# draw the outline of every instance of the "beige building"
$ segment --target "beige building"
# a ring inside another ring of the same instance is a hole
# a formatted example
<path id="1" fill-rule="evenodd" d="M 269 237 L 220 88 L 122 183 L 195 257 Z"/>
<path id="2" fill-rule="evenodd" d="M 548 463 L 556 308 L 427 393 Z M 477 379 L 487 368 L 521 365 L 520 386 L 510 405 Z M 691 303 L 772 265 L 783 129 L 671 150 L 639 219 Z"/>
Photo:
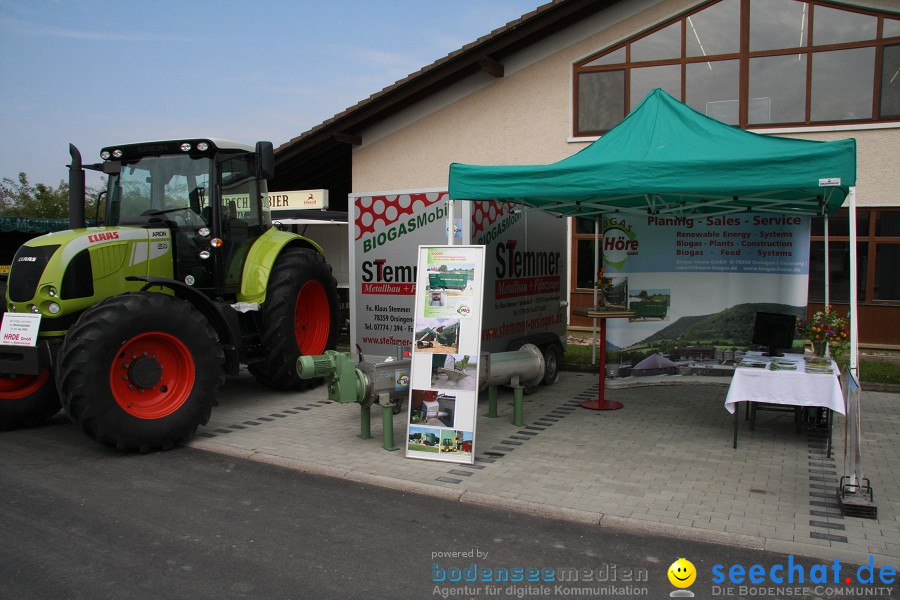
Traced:
<path id="1" fill-rule="evenodd" d="M 451 162 L 492 165 L 553 163 L 578 151 L 618 123 L 653 88 L 660 87 L 692 107 L 729 124 L 765 134 L 817 140 L 856 138 L 858 150 L 859 337 L 863 344 L 900 346 L 900 61 L 900 2 L 894 0 L 834 3 L 815 0 L 721 0 L 707 3 L 687 0 L 559 0 L 543 6 L 407 77 L 278 148 L 274 190 L 328 188 L 332 209 L 346 210 L 347 193 L 413 189 L 446 189 Z M 840 310 L 849 298 L 848 216 L 845 209 L 829 222 L 833 304 Z M 587 244 L 593 227 L 573 221 L 569 226 L 571 243 L 570 284 L 572 306 L 590 306 L 592 291 L 587 285 Z M 810 311 L 821 307 L 824 273 L 822 221 L 814 219 L 810 274 Z M 574 318 L 570 326 L 589 325 Z"/>

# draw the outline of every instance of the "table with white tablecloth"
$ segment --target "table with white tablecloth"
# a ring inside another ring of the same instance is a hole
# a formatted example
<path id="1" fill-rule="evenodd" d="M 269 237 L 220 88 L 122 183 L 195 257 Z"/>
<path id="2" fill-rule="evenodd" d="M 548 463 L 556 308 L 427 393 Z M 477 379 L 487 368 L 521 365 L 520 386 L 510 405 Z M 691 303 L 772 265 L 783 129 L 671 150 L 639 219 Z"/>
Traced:
<path id="1" fill-rule="evenodd" d="M 791 406 L 826 408 L 841 414 L 845 413 L 844 402 L 839 380 L 839 371 L 836 364 L 831 360 L 831 373 L 807 372 L 804 354 L 788 354 L 774 359 L 757 352 L 748 352 L 741 364 L 764 363 L 761 367 L 742 366 L 736 367 L 725 401 L 725 408 L 735 415 L 734 428 L 734 448 L 737 443 L 738 419 L 737 402 L 744 402 L 772 404 Z M 793 363 L 795 370 L 790 368 Z"/>

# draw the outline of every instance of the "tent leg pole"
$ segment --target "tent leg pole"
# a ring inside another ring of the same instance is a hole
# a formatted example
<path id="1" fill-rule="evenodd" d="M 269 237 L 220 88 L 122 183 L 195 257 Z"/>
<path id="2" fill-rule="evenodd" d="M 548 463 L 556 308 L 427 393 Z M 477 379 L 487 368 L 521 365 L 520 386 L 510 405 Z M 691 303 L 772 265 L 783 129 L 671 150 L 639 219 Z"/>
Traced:
<path id="1" fill-rule="evenodd" d="M 859 357 L 858 334 L 858 311 L 857 288 L 858 282 L 857 259 L 857 242 L 856 209 L 857 204 L 856 187 L 851 186 L 848 196 L 850 217 L 849 221 L 850 231 L 850 286 L 849 294 L 850 308 L 849 323 L 850 333 L 850 370 L 859 380 L 858 364 Z"/>

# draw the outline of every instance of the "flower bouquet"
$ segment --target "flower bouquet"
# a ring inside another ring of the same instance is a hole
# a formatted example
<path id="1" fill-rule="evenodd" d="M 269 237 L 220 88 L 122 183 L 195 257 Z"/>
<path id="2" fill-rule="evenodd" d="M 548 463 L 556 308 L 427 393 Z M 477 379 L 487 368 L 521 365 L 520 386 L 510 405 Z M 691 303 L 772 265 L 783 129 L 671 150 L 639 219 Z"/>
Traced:
<path id="1" fill-rule="evenodd" d="M 822 311 L 816 312 L 809 321 L 799 321 L 798 326 L 799 334 L 809 340 L 812 345 L 814 356 L 825 356 L 829 351 L 833 359 L 841 365 L 849 349 L 849 331 L 846 318 L 842 317 L 832 310 L 830 304 Z"/>

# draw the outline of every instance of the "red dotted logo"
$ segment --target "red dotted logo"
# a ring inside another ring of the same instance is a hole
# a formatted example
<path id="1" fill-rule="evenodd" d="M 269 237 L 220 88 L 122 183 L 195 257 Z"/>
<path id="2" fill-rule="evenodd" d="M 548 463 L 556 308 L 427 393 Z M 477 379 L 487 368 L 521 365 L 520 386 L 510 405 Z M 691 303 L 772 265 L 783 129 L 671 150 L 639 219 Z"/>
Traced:
<path id="1" fill-rule="evenodd" d="M 446 200 L 447 192 L 436 192 L 432 193 L 421 193 L 388 195 L 357 198 L 354 204 L 355 212 L 355 239 L 359 240 L 365 235 L 374 233 L 377 228 L 390 226 L 406 216 L 413 215 L 422 211 L 433 204 Z"/>
<path id="2" fill-rule="evenodd" d="M 473 235 L 486 231 L 498 220 L 506 215 L 511 214 L 516 205 L 509 202 L 485 201 L 476 201 L 474 205 L 472 218 L 473 230 Z"/>

